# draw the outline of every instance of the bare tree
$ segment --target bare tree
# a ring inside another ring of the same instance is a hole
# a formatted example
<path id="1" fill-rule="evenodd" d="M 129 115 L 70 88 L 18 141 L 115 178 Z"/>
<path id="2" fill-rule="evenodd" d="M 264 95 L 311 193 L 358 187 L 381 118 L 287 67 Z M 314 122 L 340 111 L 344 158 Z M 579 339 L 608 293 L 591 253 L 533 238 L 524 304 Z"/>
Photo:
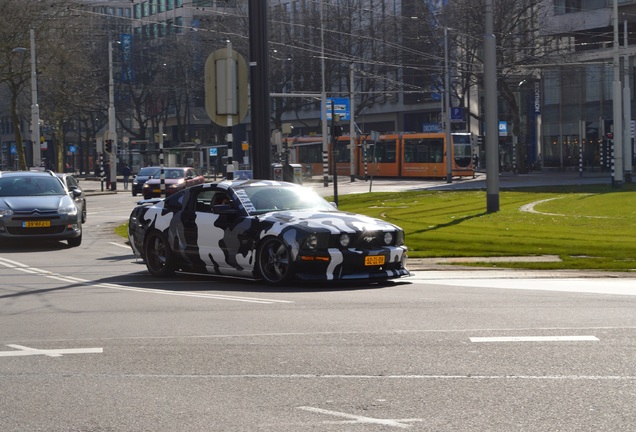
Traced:
<path id="1" fill-rule="evenodd" d="M 539 0 L 501 0 L 493 3 L 494 31 L 497 43 L 497 82 L 500 99 L 505 105 L 503 110 L 511 114 L 513 136 L 526 136 L 521 119 L 518 97 L 520 83 L 534 80 L 532 65 L 546 61 L 545 59 L 557 54 L 559 45 L 554 43 L 554 38 L 543 35 L 540 31 L 541 15 L 545 10 Z M 450 28 L 454 70 L 453 89 L 455 98 L 460 106 L 466 106 L 466 99 L 474 87 L 483 88 L 483 21 L 484 11 L 480 0 L 461 0 L 447 4 L 441 16 L 441 25 Z M 516 159 L 523 169 L 527 156 L 527 147 L 523 144 L 516 146 Z M 472 115 L 482 120 L 479 114 L 473 112 Z"/>
<path id="2" fill-rule="evenodd" d="M 50 45 L 48 40 L 41 37 L 60 16 L 64 14 L 66 6 L 63 2 L 41 1 L 26 2 L 18 0 L 0 0 L 0 9 L 3 13 L 0 19 L 0 84 L 6 85 L 9 91 L 12 123 L 15 136 L 18 165 L 19 169 L 26 169 L 27 165 L 21 129 L 22 120 L 29 104 L 25 94 L 25 88 L 30 81 L 31 71 L 31 66 L 29 54 L 30 42 L 30 29 L 34 29 L 36 38 L 40 43 L 38 48 L 43 54 L 38 56 L 38 70 L 47 60 L 46 53 Z M 31 125 L 32 128 L 40 125 Z"/>

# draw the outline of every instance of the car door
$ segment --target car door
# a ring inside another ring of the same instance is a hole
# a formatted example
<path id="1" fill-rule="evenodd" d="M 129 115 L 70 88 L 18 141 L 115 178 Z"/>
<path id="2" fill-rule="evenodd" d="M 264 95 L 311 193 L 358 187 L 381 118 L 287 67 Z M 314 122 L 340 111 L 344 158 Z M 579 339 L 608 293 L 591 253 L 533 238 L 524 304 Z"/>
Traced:
<path id="1" fill-rule="evenodd" d="M 250 252 L 251 242 L 245 238 L 249 236 L 246 229 L 250 225 L 247 217 L 233 204 L 231 195 L 225 190 L 215 187 L 191 188 L 191 215 L 184 215 L 184 234 L 187 244 L 186 249 L 189 260 L 199 268 L 207 273 L 238 276 L 250 276 L 253 268 Z M 223 198 L 230 201 L 220 214 L 213 211 L 213 205 L 220 202 Z"/>
<path id="2" fill-rule="evenodd" d="M 81 213 L 83 211 L 84 203 L 84 199 L 83 194 L 75 192 L 73 191 L 77 190 L 81 192 L 81 190 L 77 181 L 74 177 L 68 175 L 64 177 L 69 192 L 69 196 L 73 199 L 76 205 Z"/>

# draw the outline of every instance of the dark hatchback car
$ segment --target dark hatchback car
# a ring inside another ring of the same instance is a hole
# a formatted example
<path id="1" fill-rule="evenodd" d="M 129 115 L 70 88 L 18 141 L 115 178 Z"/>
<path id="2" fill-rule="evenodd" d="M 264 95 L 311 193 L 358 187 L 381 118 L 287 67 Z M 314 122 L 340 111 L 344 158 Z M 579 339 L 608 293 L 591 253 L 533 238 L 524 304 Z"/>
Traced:
<path id="1" fill-rule="evenodd" d="M 81 215 L 81 222 L 86 223 L 87 211 L 86 198 L 79 184 L 79 180 L 76 179 L 73 175 L 65 173 L 57 173 L 56 175 L 62 180 L 66 187 L 69 195 L 74 201 L 76 205 L 80 211 Z"/>
<path id="2" fill-rule="evenodd" d="M 146 181 L 159 173 L 161 167 L 142 167 L 139 172 L 133 179 L 132 184 L 132 196 L 137 196 L 137 194 L 141 194 L 143 191 L 143 187 Z"/>
<path id="3" fill-rule="evenodd" d="M 76 247 L 80 245 L 82 240 L 82 228 L 81 213 L 61 179 L 51 172 L 45 171 L 32 172 L 26 171 L 17 171 L 13 172 L 0 172 L 0 239 L 7 240 L 67 240 L 69 247 Z M 76 198 L 81 191 L 70 191 Z"/>

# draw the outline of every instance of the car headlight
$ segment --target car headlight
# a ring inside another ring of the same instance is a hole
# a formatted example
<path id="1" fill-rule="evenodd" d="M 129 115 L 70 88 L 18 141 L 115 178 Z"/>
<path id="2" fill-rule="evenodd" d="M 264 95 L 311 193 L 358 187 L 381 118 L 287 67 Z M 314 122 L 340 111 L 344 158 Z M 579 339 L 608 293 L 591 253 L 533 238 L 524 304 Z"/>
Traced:
<path id="1" fill-rule="evenodd" d="M 383 240 L 385 245 L 389 245 L 392 243 L 393 239 L 393 233 L 389 232 L 386 232 L 384 235 Z"/>
<path id="2" fill-rule="evenodd" d="M 73 215 L 77 215 L 78 211 L 78 209 L 75 204 L 71 204 L 69 205 L 62 205 L 57 211 L 61 214 L 65 214 L 73 216 Z"/>
<path id="3" fill-rule="evenodd" d="M 348 234 L 345 233 L 340 235 L 339 242 L 341 246 L 346 248 L 350 243 L 350 238 Z"/>
<path id="4" fill-rule="evenodd" d="M 8 216 L 13 215 L 13 210 L 9 209 L 0 209 L 0 216 Z"/>
<path id="5" fill-rule="evenodd" d="M 318 245 L 318 236 L 315 234 L 310 234 L 310 235 L 306 237 L 303 244 L 304 248 L 308 249 L 313 250 L 317 249 Z"/>

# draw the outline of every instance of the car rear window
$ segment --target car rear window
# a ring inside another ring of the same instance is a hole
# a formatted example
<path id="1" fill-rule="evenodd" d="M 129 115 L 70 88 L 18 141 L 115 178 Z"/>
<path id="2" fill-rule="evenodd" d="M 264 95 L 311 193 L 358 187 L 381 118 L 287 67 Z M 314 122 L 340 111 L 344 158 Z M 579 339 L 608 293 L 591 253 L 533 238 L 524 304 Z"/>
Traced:
<path id="1" fill-rule="evenodd" d="M 150 167 L 144 167 L 146 168 L 141 168 L 138 175 L 147 176 L 153 176 L 157 173 L 159 172 L 160 168 Z"/>

